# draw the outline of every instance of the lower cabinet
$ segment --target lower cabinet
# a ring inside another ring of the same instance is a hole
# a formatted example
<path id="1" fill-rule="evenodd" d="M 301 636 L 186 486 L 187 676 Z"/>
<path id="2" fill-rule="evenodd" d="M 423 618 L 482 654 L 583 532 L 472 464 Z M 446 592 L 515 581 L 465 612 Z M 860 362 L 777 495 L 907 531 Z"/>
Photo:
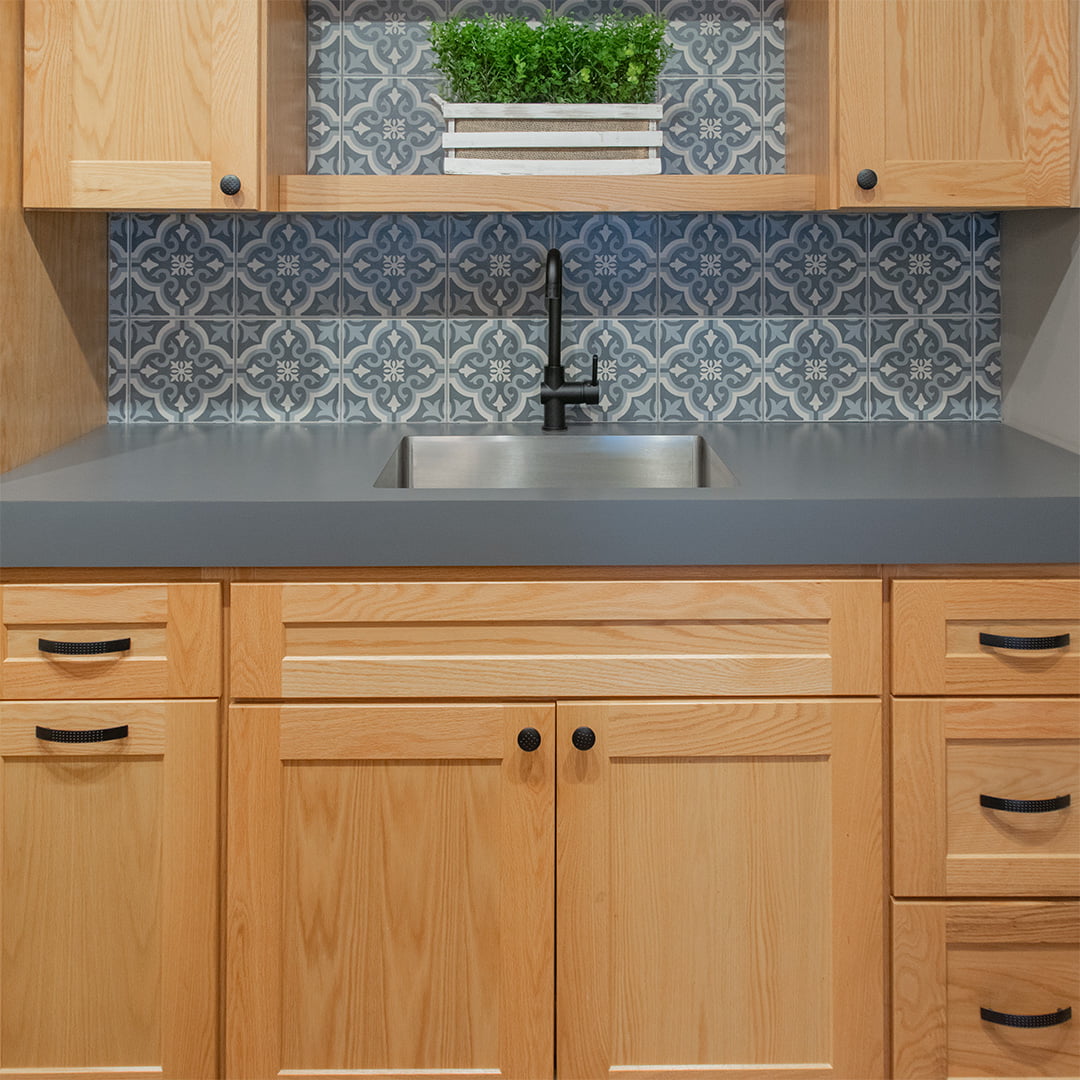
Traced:
<path id="1" fill-rule="evenodd" d="M 945 1080 L 952 1077 L 1050 1077 L 1068 1080 L 1080 1074 L 1080 907 L 1073 901 L 896 902 L 893 909 L 894 1076 L 899 1080 Z"/>
<path id="2" fill-rule="evenodd" d="M 54 1080 L 71 1077 L 136 1080 L 205 1080 L 218 1074 L 218 717 L 218 701 L 0 702 L 0 904 L 3 915 L 0 963 L 0 1076 Z"/>
<path id="3" fill-rule="evenodd" d="M 293 1077 L 488 1076 L 570 1080 L 615 1076 L 868 1078 L 884 1076 L 884 1004 L 881 715 L 876 700 L 724 700 L 450 704 L 236 705 L 231 709 L 229 743 L 226 1064 L 228 1077 L 262 1080 L 283 1073 Z"/>

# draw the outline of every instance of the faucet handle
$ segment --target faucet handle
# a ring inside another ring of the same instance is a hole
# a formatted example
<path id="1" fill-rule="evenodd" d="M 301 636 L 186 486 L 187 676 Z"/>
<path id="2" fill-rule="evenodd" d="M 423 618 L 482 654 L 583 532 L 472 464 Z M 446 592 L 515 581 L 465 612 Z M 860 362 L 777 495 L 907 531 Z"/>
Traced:
<path id="1" fill-rule="evenodd" d="M 598 355 L 593 353 L 591 360 L 591 377 L 588 385 L 595 387 L 599 385 L 598 372 Z"/>

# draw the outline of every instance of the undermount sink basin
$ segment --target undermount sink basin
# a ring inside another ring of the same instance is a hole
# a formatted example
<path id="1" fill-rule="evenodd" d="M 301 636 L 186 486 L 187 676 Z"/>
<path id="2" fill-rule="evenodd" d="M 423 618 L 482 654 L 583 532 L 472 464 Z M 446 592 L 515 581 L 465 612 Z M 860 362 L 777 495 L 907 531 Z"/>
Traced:
<path id="1" fill-rule="evenodd" d="M 690 488 L 734 486 L 735 478 L 700 435 L 653 435 L 562 434 L 506 435 L 404 436 L 377 478 L 374 487 L 441 489 L 494 488 L 513 489 L 562 488 L 603 490 L 613 488 Z"/>

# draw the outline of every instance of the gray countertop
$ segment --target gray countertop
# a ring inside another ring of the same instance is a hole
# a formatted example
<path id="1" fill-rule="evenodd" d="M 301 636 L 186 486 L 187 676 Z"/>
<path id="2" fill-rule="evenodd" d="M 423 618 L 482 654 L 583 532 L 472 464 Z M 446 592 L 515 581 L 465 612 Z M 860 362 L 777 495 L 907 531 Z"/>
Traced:
<path id="1" fill-rule="evenodd" d="M 580 425 L 557 439 L 585 432 L 702 434 L 735 476 L 734 487 L 676 490 L 398 490 L 372 486 L 403 434 L 520 433 L 534 430 L 523 425 L 109 425 L 0 478 L 0 564 L 6 567 L 234 566 L 697 565 L 990 562 L 1039 563 L 1080 561 L 1080 457 L 997 423 L 923 423 L 887 424 L 790 424 Z"/>

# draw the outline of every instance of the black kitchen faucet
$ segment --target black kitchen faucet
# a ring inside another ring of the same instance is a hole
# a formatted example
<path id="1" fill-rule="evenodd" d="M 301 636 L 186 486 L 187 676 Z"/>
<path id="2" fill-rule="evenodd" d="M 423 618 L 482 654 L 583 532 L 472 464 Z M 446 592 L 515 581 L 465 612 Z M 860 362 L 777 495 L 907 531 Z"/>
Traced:
<path id="1" fill-rule="evenodd" d="M 566 382 L 561 357 L 562 286 L 562 261 L 559 249 L 553 248 L 548 251 L 546 267 L 546 298 L 548 317 L 548 359 L 544 370 L 541 391 L 541 401 L 544 407 L 543 431 L 566 431 L 565 405 L 570 404 L 598 404 L 600 397 L 598 377 L 598 356 L 593 354 L 591 377 L 589 382 Z"/>

